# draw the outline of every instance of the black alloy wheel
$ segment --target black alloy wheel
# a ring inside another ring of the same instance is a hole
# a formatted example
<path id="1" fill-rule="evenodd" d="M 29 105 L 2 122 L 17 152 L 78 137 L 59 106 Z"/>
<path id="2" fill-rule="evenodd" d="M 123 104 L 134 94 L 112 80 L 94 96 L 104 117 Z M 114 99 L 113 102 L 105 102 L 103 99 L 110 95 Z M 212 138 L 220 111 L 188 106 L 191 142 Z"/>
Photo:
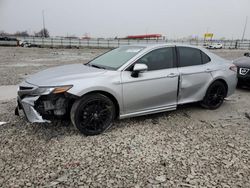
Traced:
<path id="1" fill-rule="evenodd" d="M 216 81 L 210 85 L 202 102 L 201 103 L 202 106 L 208 109 L 212 109 L 211 110 L 219 108 L 222 104 L 224 100 L 225 96 L 226 98 L 227 91 L 226 87 L 224 83 L 220 81 Z"/>
<path id="2" fill-rule="evenodd" d="M 103 132 L 109 128 L 111 126 L 115 116 L 115 108 L 113 103 L 109 98 L 104 95 L 100 94 L 89 94 L 74 103 L 71 110 L 71 120 L 72 122 L 79 131 L 85 135 L 97 135 Z"/>

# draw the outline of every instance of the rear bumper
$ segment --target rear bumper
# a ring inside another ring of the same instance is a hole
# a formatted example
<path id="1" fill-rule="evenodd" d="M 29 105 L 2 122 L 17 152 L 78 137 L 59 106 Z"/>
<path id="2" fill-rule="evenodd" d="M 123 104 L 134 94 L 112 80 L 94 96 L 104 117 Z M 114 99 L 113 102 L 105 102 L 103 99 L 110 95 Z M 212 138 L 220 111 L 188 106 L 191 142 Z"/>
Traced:
<path id="1" fill-rule="evenodd" d="M 17 115 L 21 114 L 18 112 L 21 110 L 23 111 L 26 118 L 29 122 L 34 123 L 43 123 L 47 122 L 49 123 L 51 121 L 43 119 L 41 115 L 36 111 L 34 107 L 34 102 L 40 97 L 38 96 L 32 97 L 28 97 L 21 99 L 18 95 L 17 100 L 17 102 L 18 104 L 15 110 L 15 114 Z"/>

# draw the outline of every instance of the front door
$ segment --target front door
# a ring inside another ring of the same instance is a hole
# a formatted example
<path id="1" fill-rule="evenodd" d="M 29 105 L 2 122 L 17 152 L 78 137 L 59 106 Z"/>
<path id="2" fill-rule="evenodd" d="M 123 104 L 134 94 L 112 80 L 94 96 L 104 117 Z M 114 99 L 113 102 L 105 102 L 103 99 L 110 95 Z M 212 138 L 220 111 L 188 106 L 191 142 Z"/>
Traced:
<path id="1" fill-rule="evenodd" d="M 174 48 L 170 47 L 166 47 L 164 48 L 156 49 L 148 53 L 138 60 L 127 70 L 122 72 L 121 74 L 123 89 L 123 96 L 124 110 L 125 114 L 138 113 L 145 111 L 153 111 L 158 109 L 171 108 L 175 108 L 177 103 L 177 96 L 178 80 L 179 74 L 177 69 L 175 66 L 175 52 Z M 148 65 L 148 69 L 146 72 L 140 73 L 138 77 L 132 77 L 131 72 L 134 64 L 141 63 Z"/>

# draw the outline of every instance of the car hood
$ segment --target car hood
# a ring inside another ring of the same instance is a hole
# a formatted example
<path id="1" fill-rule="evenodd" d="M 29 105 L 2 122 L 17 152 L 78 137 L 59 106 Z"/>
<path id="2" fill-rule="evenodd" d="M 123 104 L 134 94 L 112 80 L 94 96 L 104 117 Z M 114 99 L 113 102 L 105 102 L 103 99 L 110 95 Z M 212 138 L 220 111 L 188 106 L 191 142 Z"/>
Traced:
<path id="1" fill-rule="evenodd" d="M 39 72 L 27 78 L 26 81 L 27 82 L 34 85 L 41 86 L 55 86 L 62 85 L 73 82 L 74 80 L 88 78 L 94 77 L 97 75 L 104 73 L 105 71 L 106 70 L 102 69 L 95 68 L 81 64 L 70 64 L 72 65 L 67 65 L 50 68 Z"/>
<path id="2" fill-rule="evenodd" d="M 237 59 L 232 62 L 237 66 L 240 67 L 250 68 L 250 57 L 241 57 Z"/>

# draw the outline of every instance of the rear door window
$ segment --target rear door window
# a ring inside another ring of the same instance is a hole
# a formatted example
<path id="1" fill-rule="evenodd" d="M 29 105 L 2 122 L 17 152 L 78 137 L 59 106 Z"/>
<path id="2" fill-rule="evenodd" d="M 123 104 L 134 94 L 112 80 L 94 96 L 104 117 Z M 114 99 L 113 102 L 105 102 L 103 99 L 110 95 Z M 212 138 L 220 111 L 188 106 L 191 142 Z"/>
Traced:
<path id="1" fill-rule="evenodd" d="M 203 64 L 205 64 L 211 61 L 210 57 L 203 52 L 201 50 Z"/>
<path id="2" fill-rule="evenodd" d="M 183 67 L 190 66 L 200 65 L 203 64 L 201 52 L 199 49 L 188 47 L 178 47 L 179 57 L 179 67 Z"/>

